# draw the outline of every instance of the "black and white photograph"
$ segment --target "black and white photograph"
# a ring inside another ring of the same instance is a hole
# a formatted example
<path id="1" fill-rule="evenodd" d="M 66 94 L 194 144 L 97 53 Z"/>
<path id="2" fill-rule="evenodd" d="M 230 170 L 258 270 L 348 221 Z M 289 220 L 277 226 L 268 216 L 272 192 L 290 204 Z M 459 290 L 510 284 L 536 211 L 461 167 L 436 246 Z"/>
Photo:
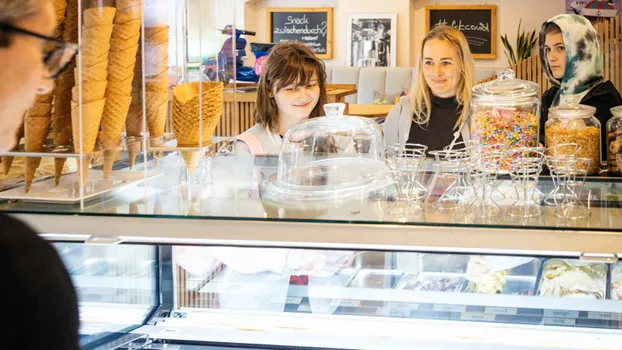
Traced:
<path id="1" fill-rule="evenodd" d="M 370 67 L 387 67 L 396 66 L 396 36 L 397 14 L 350 14 L 348 17 L 347 50 L 348 48 L 347 61 L 347 66 Z"/>

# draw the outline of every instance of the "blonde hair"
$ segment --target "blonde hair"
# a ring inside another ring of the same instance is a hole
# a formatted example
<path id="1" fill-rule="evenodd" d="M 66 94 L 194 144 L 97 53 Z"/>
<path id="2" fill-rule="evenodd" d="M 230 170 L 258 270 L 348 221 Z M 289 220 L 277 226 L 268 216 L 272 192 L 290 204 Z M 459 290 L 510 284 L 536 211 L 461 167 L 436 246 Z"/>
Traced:
<path id="1" fill-rule="evenodd" d="M 462 32 L 450 26 L 442 25 L 433 28 L 424 38 L 421 45 L 420 56 L 417 71 L 417 77 L 413 84 L 409 98 L 414 122 L 418 124 L 425 124 L 429 122 L 431 111 L 431 100 L 430 96 L 431 92 L 423 73 L 423 50 L 427 41 L 434 39 L 441 40 L 447 43 L 455 52 L 459 59 L 460 79 L 457 88 L 456 100 L 462 107 L 461 113 L 455 126 L 456 128 L 467 118 L 469 111 L 469 105 L 471 101 L 474 75 L 473 59 L 466 38 Z"/>
<path id="2" fill-rule="evenodd" d="M 259 81 L 256 103 L 255 116 L 255 122 L 275 132 L 279 131 L 278 108 L 274 99 L 270 97 L 270 93 L 275 94 L 288 85 L 307 86 L 315 74 L 320 90 L 320 94 L 317 104 L 311 112 L 309 118 L 321 116 L 322 109 L 327 100 L 326 89 L 326 71 L 323 61 L 312 52 L 307 45 L 296 42 L 282 42 L 272 48 Z"/>

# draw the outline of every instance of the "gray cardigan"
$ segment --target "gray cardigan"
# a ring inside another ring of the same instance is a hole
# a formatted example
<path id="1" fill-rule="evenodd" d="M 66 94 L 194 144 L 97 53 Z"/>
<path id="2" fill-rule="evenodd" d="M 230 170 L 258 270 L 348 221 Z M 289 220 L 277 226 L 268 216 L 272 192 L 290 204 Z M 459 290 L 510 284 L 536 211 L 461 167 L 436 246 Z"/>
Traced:
<path id="1" fill-rule="evenodd" d="M 402 148 L 407 141 L 413 121 L 413 113 L 410 104 L 409 96 L 400 97 L 399 103 L 394 106 L 386 117 L 384 125 L 384 134 L 385 146 L 388 146 L 392 144 L 399 143 Z M 462 140 L 470 140 L 470 134 L 468 125 L 464 125 L 461 129 Z"/>

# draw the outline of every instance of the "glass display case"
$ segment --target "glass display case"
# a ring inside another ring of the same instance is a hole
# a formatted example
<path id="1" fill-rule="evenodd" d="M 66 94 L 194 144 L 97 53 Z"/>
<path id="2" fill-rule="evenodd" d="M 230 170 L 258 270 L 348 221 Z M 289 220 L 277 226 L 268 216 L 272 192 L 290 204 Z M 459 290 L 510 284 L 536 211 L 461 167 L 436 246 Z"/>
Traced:
<path id="1" fill-rule="evenodd" d="M 0 210 L 24 220 L 55 245 L 79 293 L 82 346 L 86 349 L 327 349 L 534 349 L 590 349 L 619 348 L 622 343 L 622 263 L 622 182 L 614 177 L 588 176 L 576 159 L 532 148 L 538 129 L 529 134 L 530 141 L 511 145 L 524 147 L 502 156 L 486 142 L 474 146 L 468 140 L 452 143 L 452 148 L 427 153 L 425 149 L 401 145 L 386 149 L 381 128 L 372 120 L 347 116 L 316 118 L 292 127 L 285 137 L 281 156 L 252 156 L 233 153 L 227 140 L 251 126 L 255 96 L 252 85 L 242 85 L 236 69 L 244 55 L 232 42 L 245 33 L 237 29 L 240 1 L 149 0 L 83 1 L 69 0 L 60 17 L 64 40 L 82 44 L 76 64 L 59 79 L 53 95 L 41 97 L 26 119 L 24 140 L 17 149 L 1 156 L 8 176 L 0 177 Z M 505 95 L 518 91 L 526 114 L 537 114 L 534 87 L 528 84 L 517 90 L 515 84 L 494 90 Z M 328 103 L 357 91 L 349 86 L 328 87 Z M 40 131 L 38 144 L 31 139 L 35 129 Z M 33 182 L 26 195 L 26 178 Z M 502 102 L 491 103 L 497 113 Z M 519 125 L 510 119 L 508 129 Z"/>

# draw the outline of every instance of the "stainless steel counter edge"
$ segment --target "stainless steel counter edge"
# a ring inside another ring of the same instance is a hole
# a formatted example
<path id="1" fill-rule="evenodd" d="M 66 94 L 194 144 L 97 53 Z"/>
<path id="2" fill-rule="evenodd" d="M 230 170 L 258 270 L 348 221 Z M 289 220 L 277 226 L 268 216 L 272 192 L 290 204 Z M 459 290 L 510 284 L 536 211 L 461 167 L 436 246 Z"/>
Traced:
<path id="1" fill-rule="evenodd" d="M 12 214 L 26 222 L 50 240 L 84 241 L 90 237 L 103 238 L 100 242 L 115 242 L 117 237 L 123 243 L 152 243 L 226 245 L 237 246 L 329 248 L 367 250 L 426 251 L 510 254 L 578 256 L 582 253 L 606 253 L 617 254 L 622 252 L 622 232 L 583 231 L 512 228 L 461 227 L 332 223 L 285 222 L 254 220 L 239 220 L 151 218 L 109 216 L 79 216 L 40 214 Z"/>

